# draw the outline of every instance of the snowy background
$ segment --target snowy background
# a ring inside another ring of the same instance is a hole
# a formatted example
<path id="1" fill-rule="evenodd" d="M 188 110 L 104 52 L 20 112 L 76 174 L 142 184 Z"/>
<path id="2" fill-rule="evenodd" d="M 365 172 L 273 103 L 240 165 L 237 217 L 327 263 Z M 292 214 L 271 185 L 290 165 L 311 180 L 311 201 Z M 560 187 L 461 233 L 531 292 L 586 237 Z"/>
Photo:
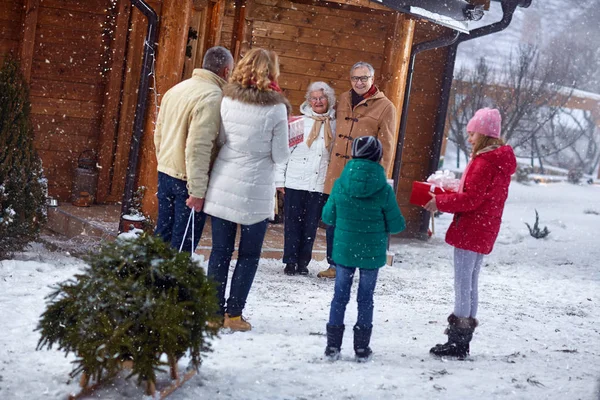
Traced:
<path id="1" fill-rule="evenodd" d="M 436 220 L 436 233 L 430 241 L 402 240 L 393 246 L 396 264 L 382 268 L 375 297 L 375 312 L 372 345 L 375 354 L 371 362 L 359 365 L 353 361 L 351 328 L 356 318 L 355 294 L 348 309 L 342 361 L 331 363 L 323 359 L 326 320 L 333 291 L 333 281 L 317 279 L 315 274 L 326 265 L 312 262 L 310 277 L 284 276 L 280 260 L 262 259 L 245 313 L 255 328 L 247 333 L 222 334 L 213 344 L 215 350 L 206 357 L 199 374 L 168 398 L 177 399 L 499 399 L 600 399 L 598 389 L 600 374 L 600 245 L 600 186 L 562 183 L 528 186 L 512 182 L 501 231 L 493 253 L 485 259 L 480 281 L 480 326 L 475 333 L 470 361 L 439 361 L 428 356 L 429 347 L 444 341 L 445 318 L 452 310 L 453 298 L 451 248 L 442 239 L 452 216 L 445 214 Z M 33 331 L 45 307 L 44 296 L 50 292 L 49 285 L 69 278 L 81 268 L 81 261 L 61 252 L 49 252 L 36 244 L 29 251 L 0 264 L 0 399 L 59 399 L 78 390 L 76 380 L 69 380 L 72 357 L 55 350 L 34 351 L 40 335 Z M 143 399 L 143 390 L 130 381 L 117 380 L 113 385 L 95 394 L 96 399 Z M 547 226 L 551 232 L 547 239 L 537 240 L 530 236 L 524 222 L 534 223 L 535 208 L 539 211 L 541 227 Z M 180 363 L 182 369 L 188 362 L 184 359 Z"/>
<path id="2" fill-rule="evenodd" d="M 456 62 L 457 70 L 461 66 L 474 67 L 480 57 L 484 57 L 490 64 L 498 67 L 503 65 L 519 44 L 529 44 L 536 45 L 543 49 L 554 45 L 554 41 L 561 32 L 572 27 L 591 33 L 587 40 L 600 40 L 597 35 L 600 31 L 600 26 L 581 27 L 581 21 L 580 17 L 582 6 L 597 5 L 597 0 L 534 0 L 528 8 L 516 7 L 510 26 L 503 31 L 460 44 Z M 503 15 L 500 2 L 492 1 L 489 10 L 479 22 L 469 22 L 469 30 L 501 20 Z"/>

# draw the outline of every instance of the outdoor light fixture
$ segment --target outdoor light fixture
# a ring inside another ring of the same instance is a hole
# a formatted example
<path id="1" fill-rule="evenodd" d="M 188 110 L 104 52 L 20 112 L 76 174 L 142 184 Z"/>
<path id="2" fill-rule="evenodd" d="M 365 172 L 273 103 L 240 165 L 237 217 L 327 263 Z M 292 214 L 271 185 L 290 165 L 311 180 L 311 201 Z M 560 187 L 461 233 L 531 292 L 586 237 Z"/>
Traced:
<path id="1" fill-rule="evenodd" d="M 463 11 L 465 16 L 468 20 L 477 21 L 481 19 L 484 15 L 484 10 L 483 5 L 472 5 L 470 4 L 465 7 L 464 11 Z"/>

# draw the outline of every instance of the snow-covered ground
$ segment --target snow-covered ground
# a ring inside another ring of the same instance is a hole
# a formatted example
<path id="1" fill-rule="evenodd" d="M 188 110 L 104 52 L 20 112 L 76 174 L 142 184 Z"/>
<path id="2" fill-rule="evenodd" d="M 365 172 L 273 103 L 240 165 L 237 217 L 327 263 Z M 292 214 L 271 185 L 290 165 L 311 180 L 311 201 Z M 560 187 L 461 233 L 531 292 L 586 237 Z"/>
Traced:
<path id="1" fill-rule="evenodd" d="M 348 309 L 342 360 L 332 363 L 324 360 L 325 329 L 334 281 L 321 281 L 314 276 L 325 264 L 311 263 L 309 277 L 289 277 L 283 274 L 280 261 L 263 259 L 245 311 L 254 328 L 251 332 L 224 334 L 213 343 L 214 351 L 205 358 L 200 373 L 172 395 L 172 399 L 487 399 L 599 399 L 600 355 L 600 186 L 576 186 L 565 183 L 527 186 L 513 182 L 500 235 L 493 253 L 485 259 L 480 284 L 480 324 L 472 343 L 472 357 L 467 361 L 444 361 L 431 358 L 427 352 L 431 346 L 444 340 L 445 317 L 451 312 L 453 300 L 451 249 L 442 238 L 451 218 L 448 214 L 436 219 L 436 234 L 427 242 L 404 240 L 394 245 L 396 264 L 382 269 L 375 297 L 375 315 L 372 343 L 374 359 L 366 365 L 353 362 L 351 329 L 356 317 L 355 295 Z M 50 291 L 48 285 L 70 278 L 82 265 L 80 260 L 35 246 L 29 251 L 0 264 L 0 399 L 60 399 L 77 390 L 77 380 L 68 380 L 72 357 L 55 350 L 34 351 L 40 335 L 33 331 L 45 307 L 44 296 Z M 95 394 L 94 399 L 141 399 L 143 391 L 132 381 L 121 381 Z M 547 239 L 537 240 L 529 235 L 524 222 L 533 223 L 537 208 L 541 225 L 552 231 Z"/>

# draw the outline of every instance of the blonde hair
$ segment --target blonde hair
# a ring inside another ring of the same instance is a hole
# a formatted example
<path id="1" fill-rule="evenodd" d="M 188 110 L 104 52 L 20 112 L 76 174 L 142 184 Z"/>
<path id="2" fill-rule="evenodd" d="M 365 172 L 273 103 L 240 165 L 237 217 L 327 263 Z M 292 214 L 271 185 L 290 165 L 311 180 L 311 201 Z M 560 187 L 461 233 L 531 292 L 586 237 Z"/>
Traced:
<path id="1" fill-rule="evenodd" d="M 490 146 L 501 146 L 505 144 L 504 140 L 500 138 L 495 138 L 483 135 L 480 135 L 472 150 L 472 156 L 476 155 L 482 150 Z"/>
<path id="2" fill-rule="evenodd" d="M 275 52 L 260 48 L 254 48 L 247 52 L 241 60 L 237 64 L 229 80 L 232 83 L 237 83 L 246 88 L 252 86 L 261 91 L 273 90 L 270 87 L 271 83 L 276 81 L 280 73 L 278 56 Z"/>

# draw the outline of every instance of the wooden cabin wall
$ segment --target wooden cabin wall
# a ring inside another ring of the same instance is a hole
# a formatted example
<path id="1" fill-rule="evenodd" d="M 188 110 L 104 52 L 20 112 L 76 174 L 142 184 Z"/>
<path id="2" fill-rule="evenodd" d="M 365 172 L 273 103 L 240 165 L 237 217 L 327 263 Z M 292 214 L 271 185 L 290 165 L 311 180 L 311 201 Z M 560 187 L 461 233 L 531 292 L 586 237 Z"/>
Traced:
<path id="1" fill-rule="evenodd" d="M 19 46 L 22 33 L 23 9 L 23 0 L 2 0 L 0 3 L 0 64 L 9 54 L 13 54 L 16 58 L 19 48 Z"/>
<path id="2" fill-rule="evenodd" d="M 70 201 L 74 173 L 80 153 L 92 149 L 98 156 L 99 173 L 98 200 L 102 202 L 118 202 L 122 199 L 125 176 L 128 161 L 143 49 L 147 26 L 146 18 L 126 0 L 3 0 L 0 4 L 0 58 L 11 52 L 20 59 L 31 85 L 32 120 L 35 137 L 35 144 L 42 159 L 44 170 L 49 182 L 49 195 L 64 201 Z M 149 5 L 160 15 L 161 0 L 148 0 Z M 148 115 L 155 116 L 152 108 L 148 108 Z"/>
<path id="3" fill-rule="evenodd" d="M 235 53 L 235 45 L 232 46 L 233 35 L 233 31 L 235 20 L 235 1 L 229 0 L 219 1 L 222 8 L 222 19 L 220 36 L 215 43 L 215 45 L 219 45 L 224 47 Z M 239 61 L 239 53 L 237 59 L 236 57 L 235 61 Z"/>
<path id="4" fill-rule="evenodd" d="M 45 174 L 49 182 L 49 195 L 64 200 L 70 199 L 73 174 L 79 154 L 85 150 L 96 150 L 103 99 L 104 80 L 103 71 L 105 52 L 103 36 L 110 0 L 1 0 L 0 5 L 0 59 L 12 52 L 21 61 L 26 77 L 30 82 L 30 95 L 35 144 L 42 159 Z"/>
<path id="5" fill-rule="evenodd" d="M 433 138 L 436 118 L 441 100 L 442 79 L 448 53 L 447 48 L 442 48 L 424 52 L 418 55 L 415 63 L 412 88 L 410 98 L 407 126 L 405 136 L 397 198 L 403 214 L 407 220 L 407 230 L 401 235 L 414 237 L 419 231 L 423 208 L 409 204 L 409 199 L 413 181 L 421 181 L 427 178 L 429 165 L 432 154 Z M 418 43 L 431 40 L 443 36 L 450 36 L 451 30 L 423 21 L 418 21 L 413 42 Z"/>
<path id="6" fill-rule="evenodd" d="M 318 80 L 325 81 L 339 94 L 350 89 L 349 71 L 354 62 L 363 61 L 371 63 L 376 71 L 376 85 L 386 84 L 381 80 L 387 34 L 394 29 L 396 12 L 390 11 L 352 11 L 323 6 L 317 6 L 284 0 L 251 0 L 251 4 L 247 5 L 246 18 L 250 21 L 251 37 L 251 47 L 259 47 L 271 49 L 280 55 L 281 75 L 279 83 L 292 104 L 295 113 L 299 113 L 299 106 L 304 100 L 306 89 L 311 82 Z"/>

